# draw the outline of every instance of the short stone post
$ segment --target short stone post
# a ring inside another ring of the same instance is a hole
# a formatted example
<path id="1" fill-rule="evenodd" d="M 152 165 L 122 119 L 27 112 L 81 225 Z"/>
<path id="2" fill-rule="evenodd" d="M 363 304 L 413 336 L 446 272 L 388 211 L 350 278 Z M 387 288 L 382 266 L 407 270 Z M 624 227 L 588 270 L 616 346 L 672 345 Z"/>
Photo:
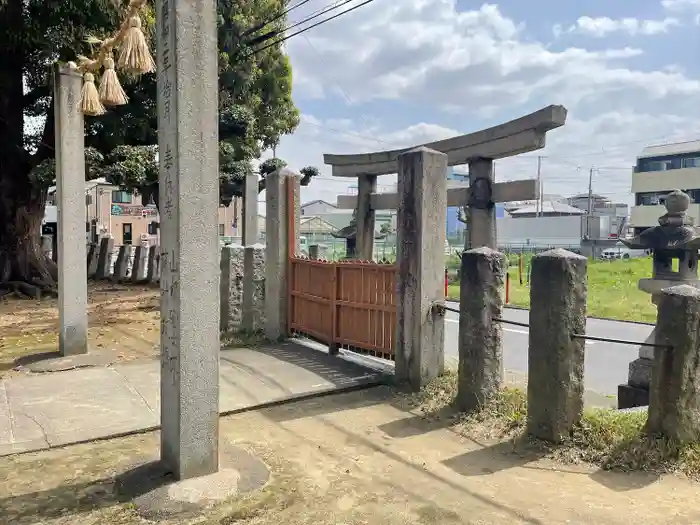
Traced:
<path id="1" fill-rule="evenodd" d="M 569 436 L 575 425 L 579 423 L 583 412 L 585 339 L 573 338 L 571 334 L 585 334 L 586 323 L 587 275 L 587 258 L 562 249 L 555 249 L 533 256 L 531 268 L 532 276 L 530 292 L 531 301 L 529 320 L 528 380 L 527 395 L 528 403 L 527 432 L 535 437 L 557 444 Z"/>
<path id="2" fill-rule="evenodd" d="M 148 247 L 140 246 L 136 246 L 134 252 L 134 257 L 132 265 L 131 274 L 131 282 L 135 284 L 143 281 L 144 277 L 144 268 L 146 268 L 147 259 L 148 251 Z"/>
<path id="3" fill-rule="evenodd" d="M 420 147 L 398 155 L 398 234 L 397 257 L 398 276 L 397 291 L 397 325 L 395 351 L 395 372 L 397 381 L 407 383 L 412 390 L 417 390 L 444 372 L 444 317 L 435 306 L 444 301 L 444 248 L 446 233 L 447 186 L 446 181 L 447 155 L 424 147 Z"/>
<path id="4" fill-rule="evenodd" d="M 229 331 L 230 316 L 232 311 L 231 298 L 231 290 L 236 280 L 236 275 L 232 275 L 233 251 L 236 247 L 230 246 L 225 246 L 221 248 L 220 259 L 220 280 L 219 284 L 220 288 L 220 332 L 225 333 Z"/>
<path id="5" fill-rule="evenodd" d="M 244 248 L 242 308 L 241 329 L 246 332 L 255 332 L 262 329 L 264 325 L 265 291 L 265 246 L 261 244 L 256 244 Z"/>
<path id="6" fill-rule="evenodd" d="M 87 268 L 87 274 L 88 278 L 95 278 L 98 273 L 98 266 L 99 258 L 101 247 L 101 242 L 91 243 L 88 251 Z"/>
<path id="7" fill-rule="evenodd" d="M 319 258 L 319 245 L 315 244 L 312 244 L 308 246 L 308 253 L 309 259 L 316 260 L 320 259 Z"/>
<path id="8" fill-rule="evenodd" d="M 147 268 L 146 279 L 148 283 L 155 283 L 160 274 L 159 271 L 160 253 L 160 247 L 156 245 L 150 247 L 148 254 L 147 261 Z"/>
<path id="9" fill-rule="evenodd" d="M 112 278 L 113 282 L 122 282 L 126 279 L 127 273 L 128 264 L 131 247 L 127 245 L 123 245 L 119 247 L 117 258 L 115 262 L 114 268 L 114 272 Z"/>
<path id="10" fill-rule="evenodd" d="M 663 290 L 659 296 L 656 341 L 660 345 L 668 345 L 669 348 L 655 348 L 653 372 L 650 385 L 647 430 L 650 434 L 660 434 L 679 444 L 700 441 L 700 289 L 689 285 L 679 285 Z"/>
<path id="11" fill-rule="evenodd" d="M 289 336 L 288 318 L 288 289 L 290 277 L 289 272 L 289 258 L 299 249 L 300 189 L 300 177 L 286 167 L 267 176 L 266 185 L 266 233 L 265 266 L 265 336 L 273 340 Z M 288 193 L 288 184 L 292 185 L 292 197 L 290 201 Z M 294 237 L 290 240 L 290 230 Z"/>
<path id="12" fill-rule="evenodd" d="M 459 371 L 457 403 L 461 411 L 471 411 L 480 408 L 490 399 L 500 392 L 504 379 L 502 339 L 503 330 L 500 322 L 494 320 L 502 317 L 504 284 L 507 268 L 506 256 L 502 253 L 486 247 L 464 251 L 461 260 L 460 311 L 459 326 Z"/>
<path id="13" fill-rule="evenodd" d="M 87 281 L 84 277 L 87 273 L 87 262 L 85 248 L 85 171 L 84 148 L 84 122 L 80 104 L 82 84 L 82 77 L 72 63 L 68 65 L 55 64 L 53 72 L 54 84 L 54 95 L 57 197 L 58 201 L 58 297 L 59 319 L 59 352 L 64 356 L 88 353 L 87 326 Z"/>
<path id="14" fill-rule="evenodd" d="M 253 245 L 258 243 L 258 174 L 250 174 L 245 176 L 244 185 L 243 214 L 243 227 L 242 244 L 245 246 Z"/>
<path id="15" fill-rule="evenodd" d="M 51 235 L 41 235 L 41 251 L 47 258 L 51 258 L 51 255 L 53 244 Z"/>
<path id="16" fill-rule="evenodd" d="M 161 461 L 177 481 L 210 474 L 219 471 L 219 243 L 217 235 L 219 202 L 218 71 L 216 3 L 212 0 L 200 1 L 194 4 L 179 0 L 169 2 L 158 0 L 156 6 L 158 121 L 161 300 L 161 377 L 160 381 Z"/>
<path id="17" fill-rule="evenodd" d="M 110 237 L 103 237 L 100 241 L 99 248 L 99 252 L 97 268 L 97 279 L 109 279 L 111 274 L 111 265 L 114 248 L 114 240 Z"/>

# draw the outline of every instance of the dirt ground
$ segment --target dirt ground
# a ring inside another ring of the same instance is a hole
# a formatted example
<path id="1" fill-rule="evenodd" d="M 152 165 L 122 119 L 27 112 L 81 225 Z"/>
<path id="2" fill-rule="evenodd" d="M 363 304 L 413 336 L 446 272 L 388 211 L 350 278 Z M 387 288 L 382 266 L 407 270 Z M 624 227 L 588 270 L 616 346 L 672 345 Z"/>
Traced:
<path id="1" fill-rule="evenodd" d="M 89 340 L 90 351 L 115 353 L 115 361 L 126 361 L 142 358 L 150 358 L 158 355 L 159 328 L 159 289 L 152 287 L 115 285 L 104 283 L 90 283 L 88 292 Z M 37 359 L 42 354 L 58 352 L 58 311 L 56 298 L 38 301 L 11 299 L 0 300 L 0 377 L 12 373 L 12 369 L 25 360 Z"/>
<path id="2" fill-rule="evenodd" d="M 625 525 L 643 522 L 680 525 L 700 523 L 699 486 L 680 477 L 605 472 L 582 465 L 564 466 L 532 456 L 515 455 L 507 444 L 469 440 L 454 432 L 452 419 L 429 421 L 407 411 L 387 388 L 376 389 L 321 398 L 228 417 L 221 420 L 221 438 L 251 450 L 267 463 L 273 475 L 270 483 L 262 490 L 210 510 L 200 521 L 164 521 L 168 525 L 210 524 L 293 525 L 455 524 L 486 525 L 549 524 Z M 130 503 L 120 501 L 114 490 L 114 478 L 135 464 L 157 457 L 158 435 L 154 433 L 0 459 L 0 522 L 16 525 L 90 525 L 94 524 L 143 525 Z"/>

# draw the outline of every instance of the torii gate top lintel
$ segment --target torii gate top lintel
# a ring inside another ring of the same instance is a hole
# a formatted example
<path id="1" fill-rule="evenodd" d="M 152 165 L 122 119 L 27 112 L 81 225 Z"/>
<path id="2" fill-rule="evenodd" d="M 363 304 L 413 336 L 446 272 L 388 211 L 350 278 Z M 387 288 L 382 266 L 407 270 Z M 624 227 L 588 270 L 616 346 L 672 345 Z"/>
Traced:
<path id="1" fill-rule="evenodd" d="M 448 166 L 463 165 L 476 158 L 481 158 L 495 160 L 541 149 L 545 146 L 546 133 L 565 124 L 567 115 L 567 109 L 560 105 L 551 105 L 532 113 L 505 123 L 483 130 L 426 144 L 421 146 L 448 154 Z M 360 175 L 383 175 L 397 173 L 397 159 L 400 154 L 415 148 L 415 147 L 371 153 L 355 154 L 324 154 L 324 163 L 332 166 L 332 175 L 339 177 L 356 177 Z"/>

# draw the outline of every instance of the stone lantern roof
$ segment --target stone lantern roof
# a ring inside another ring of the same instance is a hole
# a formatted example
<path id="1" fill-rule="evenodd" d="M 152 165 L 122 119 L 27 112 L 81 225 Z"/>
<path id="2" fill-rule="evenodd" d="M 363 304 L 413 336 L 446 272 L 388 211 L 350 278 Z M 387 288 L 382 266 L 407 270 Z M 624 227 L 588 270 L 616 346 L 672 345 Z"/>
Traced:
<path id="1" fill-rule="evenodd" d="M 332 237 L 336 238 L 340 238 L 350 240 L 355 240 L 357 235 L 357 229 L 356 216 L 357 210 L 354 210 L 352 218 L 350 224 L 340 229 L 336 232 L 331 233 Z M 382 240 L 387 236 L 384 234 L 375 232 L 374 239 L 377 240 Z"/>
<path id="2" fill-rule="evenodd" d="M 670 250 L 697 251 L 700 247 L 700 230 L 694 226 L 693 218 L 687 214 L 690 201 L 690 196 L 679 190 L 674 190 L 666 196 L 665 203 L 667 213 L 659 218 L 659 225 L 650 228 L 628 241 L 622 240 L 623 244 L 632 249 Z"/>

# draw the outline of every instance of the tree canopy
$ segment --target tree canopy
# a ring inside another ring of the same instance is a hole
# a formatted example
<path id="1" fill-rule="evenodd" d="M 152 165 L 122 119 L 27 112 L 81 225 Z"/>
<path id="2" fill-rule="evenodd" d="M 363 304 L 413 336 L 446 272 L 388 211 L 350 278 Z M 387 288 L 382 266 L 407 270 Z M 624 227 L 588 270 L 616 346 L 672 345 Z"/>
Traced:
<path id="1" fill-rule="evenodd" d="M 42 256 L 38 246 L 47 188 L 53 183 L 54 151 L 54 125 L 52 92 L 48 66 L 57 61 L 76 60 L 78 55 L 92 55 L 88 37 L 104 38 L 113 35 L 127 0 L 0 0 L 0 136 L 3 140 L 3 153 L 0 157 L 0 282 L 20 281 L 44 284 L 55 282 L 55 268 Z M 292 73 L 289 61 L 279 44 L 258 52 L 250 40 L 264 41 L 268 33 L 280 30 L 286 25 L 286 16 L 281 16 L 268 25 L 263 23 L 278 16 L 287 6 L 286 0 L 219 0 L 217 5 L 219 52 L 219 128 L 222 201 L 242 193 L 244 175 L 252 172 L 252 161 L 260 157 L 263 151 L 278 144 L 282 136 L 293 132 L 299 122 L 299 113 L 292 100 Z M 157 141 L 156 83 L 154 74 L 131 80 L 119 75 L 130 103 L 111 109 L 105 116 L 86 118 L 86 155 L 89 178 L 102 175 L 128 189 L 155 192 Z M 145 12 L 144 28 L 149 38 L 153 38 L 154 12 Z M 260 189 L 264 188 L 269 161 L 260 166 Z M 308 182 L 318 171 L 314 168 L 305 168 L 304 183 Z"/>

